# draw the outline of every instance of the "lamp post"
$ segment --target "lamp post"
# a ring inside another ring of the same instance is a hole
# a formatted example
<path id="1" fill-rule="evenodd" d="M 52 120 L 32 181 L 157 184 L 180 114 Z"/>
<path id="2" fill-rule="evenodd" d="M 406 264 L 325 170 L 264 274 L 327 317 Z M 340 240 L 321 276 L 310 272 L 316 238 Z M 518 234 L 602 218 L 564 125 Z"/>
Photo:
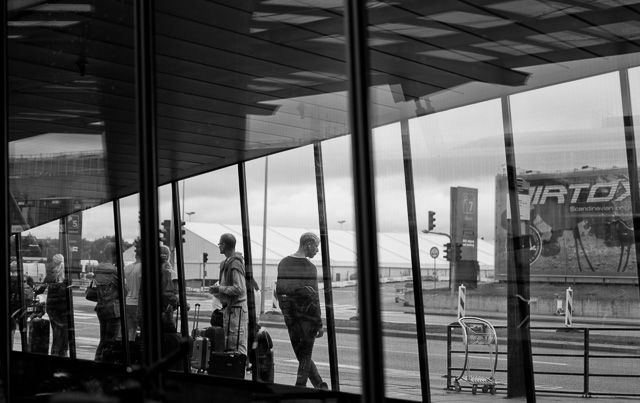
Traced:
<path id="1" fill-rule="evenodd" d="M 189 216 L 189 223 L 191 220 L 191 215 L 195 214 L 195 212 L 186 212 L 185 214 Z"/>
<path id="2" fill-rule="evenodd" d="M 341 226 L 341 231 L 342 229 L 343 224 L 347 221 L 345 220 L 339 220 L 338 222 Z"/>

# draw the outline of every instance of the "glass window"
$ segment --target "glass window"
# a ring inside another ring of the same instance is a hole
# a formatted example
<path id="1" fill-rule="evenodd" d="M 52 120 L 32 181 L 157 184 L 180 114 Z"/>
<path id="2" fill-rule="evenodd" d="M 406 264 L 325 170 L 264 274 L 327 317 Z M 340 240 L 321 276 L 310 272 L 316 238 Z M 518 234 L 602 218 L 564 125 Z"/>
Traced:
<path id="1" fill-rule="evenodd" d="M 374 139 L 380 285 L 384 322 L 416 322 L 415 315 L 399 315 L 395 312 L 415 313 L 415 291 L 423 294 L 426 320 L 440 327 L 457 320 L 459 285 L 466 286 L 466 316 L 490 316 L 508 337 L 510 350 L 524 348 L 515 342 L 516 322 L 506 320 L 507 311 L 516 312 L 515 294 L 528 301 L 531 314 L 564 315 L 565 291 L 571 285 L 575 301 L 587 313 L 584 297 L 592 292 L 604 297 L 610 292 L 593 284 L 614 281 L 623 289 L 638 279 L 630 237 L 631 211 L 619 75 L 618 70 L 637 66 L 637 60 L 617 45 L 626 24 L 606 24 L 594 15 L 610 15 L 616 7 L 600 3 L 582 7 L 538 7 L 526 1 L 480 5 L 448 4 L 417 4 L 402 2 L 367 4 L 371 119 Z M 433 392 L 458 385 L 473 388 L 458 372 L 448 379 L 437 376 L 448 371 L 442 354 L 448 345 L 428 337 L 429 374 L 418 377 L 420 345 L 386 335 L 385 346 L 393 345 L 393 354 L 385 354 L 386 395 L 421 401 L 421 384 L 429 380 Z M 516 267 L 527 278 L 526 289 L 515 292 L 513 249 L 508 249 L 511 213 L 508 203 L 507 164 L 513 164 L 515 176 L 529 185 L 529 202 L 521 202 L 529 263 Z M 419 256 L 422 289 L 413 290 L 410 251 Z M 413 188 L 406 189 L 402 158 L 408 158 L 413 170 Z M 508 378 L 512 393 L 524 395 L 524 378 Z M 415 221 L 419 234 L 418 245 L 409 245 L 408 228 Z M 535 379 L 537 385 L 558 385 L 559 378 L 542 375 Z M 495 380 L 507 382 L 507 365 L 499 361 Z M 406 210 L 407 197 L 416 198 L 416 217 Z M 403 129 L 411 149 L 410 156 L 401 152 Z M 452 367 L 463 367 L 465 358 L 452 354 Z M 512 364 L 510 374 L 521 372 L 525 364 Z M 631 89 L 638 80 L 633 68 L 630 72 Z M 513 136 L 514 149 L 505 149 L 506 139 Z M 392 256 L 400 275 L 393 279 Z M 536 362 L 534 369 L 542 372 L 547 368 Z M 411 367 L 413 377 L 401 371 Z M 526 340 L 540 334 L 527 332 Z M 529 317 L 525 308 L 517 313 Z M 588 25 L 573 25 L 579 19 Z M 491 308 L 480 308 L 491 300 Z M 602 312 L 588 313 L 599 318 Z"/>

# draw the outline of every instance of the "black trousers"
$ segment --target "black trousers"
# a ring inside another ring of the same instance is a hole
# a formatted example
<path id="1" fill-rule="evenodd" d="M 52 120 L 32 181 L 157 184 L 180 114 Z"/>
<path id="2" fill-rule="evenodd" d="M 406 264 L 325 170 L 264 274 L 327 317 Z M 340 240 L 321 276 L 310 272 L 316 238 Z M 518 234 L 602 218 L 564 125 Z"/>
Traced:
<path id="1" fill-rule="evenodd" d="M 286 297 L 279 297 L 279 305 L 283 314 L 288 330 L 289 336 L 293 350 L 299 363 L 296 381 L 296 386 L 306 386 L 309 379 L 315 388 L 323 381 L 312 358 L 313 349 L 317 333 L 319 329 L 316 323 L 300 318 L 292 302 Z"/>

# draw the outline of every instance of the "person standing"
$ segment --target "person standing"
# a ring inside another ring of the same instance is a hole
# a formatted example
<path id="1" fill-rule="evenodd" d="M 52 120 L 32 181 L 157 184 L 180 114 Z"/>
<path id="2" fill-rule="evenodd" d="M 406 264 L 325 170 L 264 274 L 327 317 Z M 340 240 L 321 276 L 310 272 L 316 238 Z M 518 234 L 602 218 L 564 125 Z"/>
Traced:
<path id="1" fill-rule="evenodd" d="M 11 319 L 10 323 L 11 337 L 11 348 L 12 350 L 15 336 L 15 331 L 19 330 L 22 341 L 26 339 L 22 336 L 26 336 L 27 308 L 35 305 L 34 300 L 36 293 L 33 280 L 30 276 L 23 274 L 23 282 L 21 283 L 16 260 L 10 263 L 10 297 Z"/>
<path id="2" fill-rule="evenodd" d="M 173 277 L 173 269 L 169 262 L 170 254 L 170 249 L 164 245 L 159 246 L 159 257 L 161 281 L 161 305 L 160 309 L 162 314 L 161 323 L 161 330 L 163 334 L 175 334 L 177 331 L 174 319 L 179 302 L 179 294 L 174 284 Z M 145 331 L 143 327 L 143 316 L 145 311 L 141 285 L 138 292 L 137 319 L 141 333 Z M 147 266 L 144 270 L 148 270 Z"/>
<path id="3" fill-rule="evenodd" d="M 135 255 L 135 262 L 128 265 L 124 268 L 125 281 L 127 285 L 128 292 L 126 298 L 126 318 L 128 338 L 129 341 L 135 341 L 135 337 L 139 326 L 138 319 L 138 299 L 140 292 L 142 272 L 140 253 L 140 238 L 138 238 L 134 241 Z"/>
<path id="4" fill-rule="evenodd" d="M 226 233 L 221 236 L 218 246 L 220 253 L 226 257 L 220 264 L 219 283 L 210 288 L 210 292 L 223 304 L 223 326 L 225 337 L 226 350 L 237 350 L 240 354 L 247 355 L 248 310 L 244 260 L 241 253 L 235 252 L 236 240 L 232 234 Z"/>
<path id="5" fill-rule="evenodd" d="M 160 247 L 161 279 L 162 301 L 161 309 L 163 314 L 162 319 L 162 329 L 163 333 L 173 334 L 178 332 L 177 331 L 175 320 L 175 312 L 177 311 L 179 303 L 179 294 L 174 277 L 176 277 L 175 271 L 169 261 L 171 254 L 170 248 L 162 244 Z"/>
<path id="6" fill-rule="evenodd" d="M 99 321 L 100 329 L 100 337 L 98 346 L 95 355 L 95 361 L 104 361 L 104 350 L 108 342 L 121 340 L 120 312 L 119 287 L 119 281 L 117 269 L 114 263 L 116 260 L 116 248 L 114 243 L 108 243 L 103 250 L 103 260 L 97 267 L 94 272 L 94 280 L 96 284 L 98 299 L 95 309 Z"/>
<path id="7" fill-rule="evenodd" d="M 67 313 L 69 309 L 67 287 L 68 282 L 65 277 L 64 262 L 64 257 L 60 254 L 55 254 L 52 258 L 47 274 L 44 280 L 47 290 L 46 311 L 50 321 L 52 332 L 52 336 L 51 355 L 67 357 L 68 353 L 69 340 L 68 335 L 68 320 Z"/>
<path id="8" fill-rule="evenodd" d="M 309 379 L 315 388 L 328 389 L 327 383 L 323 381 L 312 358 L 313 349 L 316 338 L 320 337 L 324 334 L 318 290 L 317 271 L 315 265 L 309 260 L 317 254 L 320 241 L 319 237 L 313 233 L 307 232 L 301 236 L 298 250 L 293 254 L 282 259 L 278 266 L 276 290 L 276 296 L 287 327 L 292 347 L 299 363 L 295 385 L 305 387 Z"/>

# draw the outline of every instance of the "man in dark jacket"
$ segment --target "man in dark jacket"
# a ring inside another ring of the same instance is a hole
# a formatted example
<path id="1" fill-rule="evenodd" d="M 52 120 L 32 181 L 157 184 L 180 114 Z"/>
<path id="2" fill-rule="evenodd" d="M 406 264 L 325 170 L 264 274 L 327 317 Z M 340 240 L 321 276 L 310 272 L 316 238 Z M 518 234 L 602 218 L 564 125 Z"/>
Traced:
<path id="1" fill-rule="evenodd" d="M 296 382 L 296 386 L 306 386 L 308 378 L 312 384 L 316 388 L 328 389 L 328 385 L 322 379 L 312 359 L 312 355 L 315 339 L 324 333 L 318 292 L 317 271 L 315 265 L 309 260 L 317 254 L 320 241 L 318 236 L 309 232 L 301 236 L 298 250 L 293 254 L 282 259 L 278 267 L 278 273 L 276 290 L 277 298 L 287 326 L 290 339 L 294 352 L 299 363 Z"/>

